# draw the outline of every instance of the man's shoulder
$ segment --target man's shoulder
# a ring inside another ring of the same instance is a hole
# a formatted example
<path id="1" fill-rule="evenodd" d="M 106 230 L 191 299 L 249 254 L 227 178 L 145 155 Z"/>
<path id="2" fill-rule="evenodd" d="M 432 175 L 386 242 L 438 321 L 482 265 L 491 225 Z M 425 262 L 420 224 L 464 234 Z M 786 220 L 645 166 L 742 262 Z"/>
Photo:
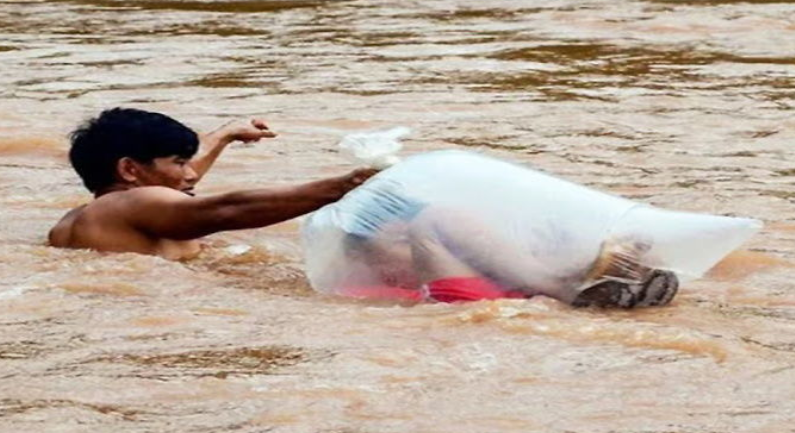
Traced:
<path id="1" fill-rule="evenodd" d="M 183 193 L 170 188 L 158 186 L 147 186 L 114 192 L 101 196 L 90 203 L 82 210 L 81 217 L 83 221 L 93 225 L 97 224 L 126 227 L 141 216 L 164 211 L 169 205 L 175 205 L 189 197 Z"/>
<path id="2" fill-rule="evenodd" d="M 103 195 L 86 204 L 71 210 L 63 217 L 56 227 L 62 225 L 69 226 L 76 223 L 85 222 L 92 224 L 102 223 L 103 221 L 122 222 L 125 216 L 135 212 L 137 208 L 147 207 L 153 205 L 158 206 L 182 200 L 186 197 L 184 193 L 170 188 L 158 186 L 144 186 L 122 191 L 117 191 Z"/>
<path id="3" fill-rule="evenodd" d="M 170 203 L 175 203 L 188 197 L 183 193 L 168 187 L 156 186 L 147 186 L 143 187 L 138 187 L 123 191 L 117 191 L 100 196 L 86 206 L 84 210 L 86 214 L 99 216 L 110 213 L 115 214 L 119 212 L 127 213 L 135 210 L 135 208 L 166 205 Z"/>
<path id="4" fill-rule="evenodd" d="M 120 201 L 157 200 L 179 200 L 187 197 L 185 193 L 168 187 L 160 186 L 142 186 L 123 191 L 120 191 L 104 195 L 95 200 L 94 203 L 99 203 L 103 201 L 109 202 L 112 201 Z"/>

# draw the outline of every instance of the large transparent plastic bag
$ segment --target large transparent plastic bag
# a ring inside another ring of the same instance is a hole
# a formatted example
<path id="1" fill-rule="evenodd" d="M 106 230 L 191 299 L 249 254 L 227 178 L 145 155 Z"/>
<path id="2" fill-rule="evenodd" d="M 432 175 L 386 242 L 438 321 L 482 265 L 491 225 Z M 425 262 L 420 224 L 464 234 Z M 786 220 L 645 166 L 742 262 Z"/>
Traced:
<path id="1" fill-rule="evenodd" d="M 323 207 L 304 221 L 302 232 L 308 277 L 313 287 L 320 292 L 351 296 L 389 296 L 389 288 L 421 292 L 432 279 L 458 277 L 473 270 L 504 287 L 530 295 L 541 294 L 571 303 L 583 290 L 607 279 L 635 283 L 650 269 L 673 271 L 682 281 L 702 276 L 707 270 L 760 229 L 760 221 L 665 210 L 607 194 L 521 166 L 471 152 L 452 150 L 415 155 L 386 169 L 336 203 Z"/>

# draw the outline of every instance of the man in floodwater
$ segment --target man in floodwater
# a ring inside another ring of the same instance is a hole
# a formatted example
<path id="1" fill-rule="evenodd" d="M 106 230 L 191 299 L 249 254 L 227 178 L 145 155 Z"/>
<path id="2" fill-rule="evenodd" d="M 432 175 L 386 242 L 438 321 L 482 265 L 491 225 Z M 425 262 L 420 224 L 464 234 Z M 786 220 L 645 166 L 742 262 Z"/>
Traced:
<path id="1" fill-rule="evenodd" d="M 86 186 L 96 196 L 92 202 L 69 211 L 49 233 L 50 246 L 69 248 L 82 248 L 114 252 L 132 252 L 162 256 L 169 259 L 185 259 L 197 255 L 200 250 L 199 238 L 215 232 L 261 227 L 285 221 L 312 211 L 337 200 L 375 174 L 375 170 L 359 169 L 344 175 L 294 186 L 254 189 L 196 198 L 193 193 L 194 186 L 204 176 L 227 145 L 235 141 L 252 142 L 276 136 L 261 119 L 228 124 L 200 138 L 193 130 L 166 115 L 134 109 L 115 108 L 103 112 L 76 130 L 71 137 L 70 161 Z"/>

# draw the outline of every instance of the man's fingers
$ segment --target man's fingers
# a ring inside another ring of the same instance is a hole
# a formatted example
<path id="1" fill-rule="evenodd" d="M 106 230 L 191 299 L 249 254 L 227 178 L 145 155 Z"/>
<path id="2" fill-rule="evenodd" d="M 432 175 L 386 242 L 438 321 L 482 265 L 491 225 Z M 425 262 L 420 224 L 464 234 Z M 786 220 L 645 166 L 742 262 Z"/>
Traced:
<path id="1" fill-rule="evenodd" d="M 379 172 L 380 171 L 375 169 L 369 168 L 359 169 L 355 170 L 354 175 L 354 182 L 358 184 L 364 183 L 367 180 Z"/>
<path id="2" fill-rule="evenodd" d="M 267 125 L 264 120 L 260 119 L 251 119 L 251 124 L 258 129 L 263 130 L 267 130 L 269 129 Z"/>
<path id="3" fill-rule="evenodd" d="M 343 187 L 345 192 L 349 191 L 363 184 L 370 178 L 379 172 L 379 170 L 372 169 L 368 168 L 361 168 L 353 171 L 349 173 L 342 178 L 343 182 Z"/>
<path id="4" fill-rule="evenodd" d="M 251 125 L 257 129 L 259 134 L 259 138 L 273 138 L 277 136 L 274 132 L 270 131 L 269 127 L 267 125 L 264 120 L 260 119 L 251 119 Z"/>

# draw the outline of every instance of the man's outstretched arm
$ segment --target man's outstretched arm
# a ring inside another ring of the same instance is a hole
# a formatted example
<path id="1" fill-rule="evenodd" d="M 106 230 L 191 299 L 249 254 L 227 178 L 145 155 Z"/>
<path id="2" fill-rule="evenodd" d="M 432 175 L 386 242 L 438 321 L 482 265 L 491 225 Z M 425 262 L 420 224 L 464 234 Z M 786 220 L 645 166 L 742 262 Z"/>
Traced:
<path id="1" fill-rule="evenodd" d="M 129 198 L 127 205 L 128 224 L 136 230 L 153 237 L 180 240 L 195 239 L 215 232 L 262 227 L 282 222 L 313 211 L 340 199 L 349 191 L 360 185 L 377 172 L 370 169 L 358 169 L 346 175 L 293 186 L 277 187 L 240 191 L 205 197 L 191 197 L 173 189 L 157 187 L 142 188 Z"/>
<path id="2" fill-rule="evenodd" d="M 269 130 L 265 122 L 260 119 L 253 119 L 247 122 L 239 121 L 228 123 L 214 131 L 201 136 L 199 153 L 192 159 L 190 163 L 192 167 L 196 172 L 198 176 L 197 183 L 206 174 L 223 151 L 229 144 L 235 141 L 252 142 L 258 141 L 263 138 L 273 138 L 277 135 Z"/>

